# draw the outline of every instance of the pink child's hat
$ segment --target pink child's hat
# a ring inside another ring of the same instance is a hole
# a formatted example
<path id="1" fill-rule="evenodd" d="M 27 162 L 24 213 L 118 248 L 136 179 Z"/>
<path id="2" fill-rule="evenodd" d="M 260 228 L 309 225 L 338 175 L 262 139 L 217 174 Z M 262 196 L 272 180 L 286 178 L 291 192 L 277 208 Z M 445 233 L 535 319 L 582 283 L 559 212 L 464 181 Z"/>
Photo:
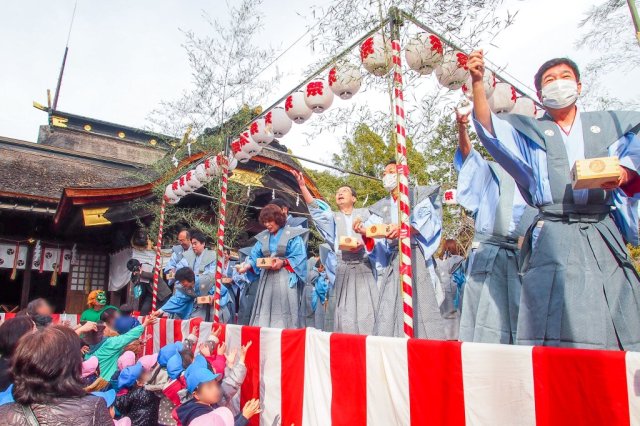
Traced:
<path id="1" fill-rule="evenodd" d="M 130 351 L 126 351 L 118 358 L 117 363 L 118 370 L 122 371 L 124 369 L 128 367 L 132 366 L 136 363 L 135 356 L 134 352 Z"/>
<path id="2" fill-rule="evenodd" d="M 81 377 L 84 378 L 89 376 L 95 373 L 98 367 L 99 363 L 98 357 L 92 356 L 89 359 L 85 360 L 82 364 L 82 370 Z"/>
<path id="3" fill-rule="evenodd" d="M 190 426 L 234 426 L 234 418 L 232 412 L 228 408 L 224 407 L 220 407 L 211 412 L 200 416 L 191 421 Z"/>
<path id="4" fill-rule="evenodd" d="M 147 355 L 139 358 L 138 362 L 142 364 L 144 370 L 149 371 L 150 371 L 157 362 L 158 355 L 156 352 L 155 354 Z"/>

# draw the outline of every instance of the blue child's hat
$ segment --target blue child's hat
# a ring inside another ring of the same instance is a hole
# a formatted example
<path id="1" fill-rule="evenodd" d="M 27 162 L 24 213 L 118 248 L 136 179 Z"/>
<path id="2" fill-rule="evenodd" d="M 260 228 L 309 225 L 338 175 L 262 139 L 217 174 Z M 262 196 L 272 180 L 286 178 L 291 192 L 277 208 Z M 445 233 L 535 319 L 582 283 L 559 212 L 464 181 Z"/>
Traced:
<path id="1" fill-rule="evenodd" d="M 219 374 L 215 374 L 207 368 L 207 360 L 201 355 L 197 355 L 192 364 L 186 369 L 185 376 L 187 388 L 190 393 L 194 392 L 200 384 L 216 380 L 219 376 Z"/>
<path id="2" fill-rule="evenodd" d="M 100 397 L 104 399 L 108 408 L 112 406 L 114 404 L 116 396 L 116 391 L 112 389 L 109 390 L 104 392 L 93 392 L 90 394 Z"/>
<path id="3" fill-rule="evenodd" d="M 158 354 L 158 364 L 162 367 L 166 367 L 168 360 L 180 350 L 182 349 L 182 345 L 180 341 L 179 343 L 174 343 L 168 344 L 161 348 Z"/>
<path id="4" fill-rule="evenodd" d="M 119 389 L 130 388 L 137 380 L 140 376 L 143 370 L 143 364 L 137 363 L 134 365 L 126 368 L 122 370 L 118 378 L 118 385 Z"/>
<path id="5" fill-rule="evenodd" d="M 13 384 L 11 384 L 5 391 L 1 392 L 0 393 L 0 405 L 8 404 L 11 403 L 15 402 L 12 394 L 13 388 Z"/>
<path id="6" fill-rule="evenodd" d="M 182 359 L 181 354 L 177 353 L 172 356 L 168 359 L 166 366 L 168 375 L 170 379 L 177 379 L 183 371 Z"/>

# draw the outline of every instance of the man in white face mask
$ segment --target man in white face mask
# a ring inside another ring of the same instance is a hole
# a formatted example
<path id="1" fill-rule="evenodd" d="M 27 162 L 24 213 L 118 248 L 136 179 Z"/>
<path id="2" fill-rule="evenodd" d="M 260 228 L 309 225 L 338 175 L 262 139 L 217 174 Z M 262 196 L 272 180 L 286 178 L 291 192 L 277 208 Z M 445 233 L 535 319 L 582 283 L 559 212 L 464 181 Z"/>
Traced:
<path id="1" fill-rule="evenodd" d="M 371 255 L 376 267 L 379 296 L 373 329 L 373 335 L 403 337 L 403 310 L 402 293 L 400 289 L 398 243 L 399 232 L 398 219 L 398 169 L 395 161 L 391 161 L 386 165 L 383 175 L 383 186 L 391 194 L 369 207 L 370 216 L 365 223 L 354 223 L 354 230 L 362 235 L 367 250 Z M 416 186 L 410 188 L 411 210 L 411 241 L 413 285 L 414 337 L 436 340 L 446 340 L 446 324 L 440 313 L 440 304 L 445 299 L 435 271 L 433 256 L 440 244 L 442 225 L 442 215 L 439 197 L 439 187 Z M 369 225 L 390 224 L 389 230 L 384 238 L 371 239 L 366 237 L 366 229 Z"/>
<path id="2" fill-rule="evenodd" d="M 538 216 L 527 232 L 521 251 L 523 277 L 516 340 L 518 344 L 608 349 L 640 350 L 640 283 L 625 246 L 625 241 L 638 245 L 638 222 L 636 202 L 633 198 L 640 179 L 636 171 L 640 163 L 639 112 L 582 112 L 576 105 L 582 86 L 577 65 L 567 58 L 552 59 L 541 66 L 534 79 L 539 98 L 547 112 L 540 120 L 513 114 L 497 116 L 490 111 L 483 85 L 484 63 L 482 50 L 470 54 L 468 65 L 471 74 L 474 100 L 474 123 L 481 141 L 493 157 L 514 179 L 527 203 L 538 209 Z M 620 161 L 620 179 L 601 188 L 573 190 L 569 171 L 577 160 L 617 155 Z"/>

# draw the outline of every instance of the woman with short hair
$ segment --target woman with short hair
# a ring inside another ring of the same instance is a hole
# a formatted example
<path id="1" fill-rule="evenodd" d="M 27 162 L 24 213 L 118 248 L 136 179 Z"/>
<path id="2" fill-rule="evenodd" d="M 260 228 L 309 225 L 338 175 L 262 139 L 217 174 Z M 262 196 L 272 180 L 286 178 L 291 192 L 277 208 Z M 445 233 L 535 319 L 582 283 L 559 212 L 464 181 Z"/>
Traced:
<path id="1" fill-rule="evenodd" d="M 260 223 L 267 229 L 256 236 L 257 242 L 243 265 L 239 267 L 238 273 L 245 273 L 252 280 L 259 275 L 259 280 L 251 317 L 250 324 L 254 326 L 281 328 L 299 328 L 298 310 L 300 299 L 299 289 L 306 282 L 307 266 L 307 258 L 306 249 L 302 237 L 309 230 L 304 228 L 286 226 L 286 217 L 280 208 L 274 205 L 268 205 L 261 210 L 259 218 Z M 258 264 L 258 258 L 274 258 L 273 263 L 269 269 L 261 269 Z"/>
<path id="2" fill-rule="evenodd" d="M 0 416 L 4 424 L 11 426 L 41 424 L 61 424 L 79 426 L 106 426 L 114 424 L 103 398 L 85 393 L 80 379 L 82 366 L 81 341 L 74 331 L 67 327 L 54 325 L 32 334 L 26 335 L 20 340 L 14 354 L 12 362 L 14 380 L 13 395 L 15 402 L 0 406 Z"/>

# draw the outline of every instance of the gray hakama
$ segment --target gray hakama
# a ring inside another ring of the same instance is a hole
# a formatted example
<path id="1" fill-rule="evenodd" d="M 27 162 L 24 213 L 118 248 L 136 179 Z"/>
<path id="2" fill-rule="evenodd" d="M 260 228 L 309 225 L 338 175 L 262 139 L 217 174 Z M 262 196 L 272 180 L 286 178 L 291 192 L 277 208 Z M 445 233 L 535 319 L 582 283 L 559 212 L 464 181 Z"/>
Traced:
<path id="1" fill-rule="evenodd" d="M 506 118 L 528 141 L 546 152 L 546 163 L 552 201 L 538 206 L 539 214 L 535 223 L 530 227 L 521 250 L 523 262 L 523 275 L 517 335 L 517 344 L 607 349 L 640 350 L 640 280 L 634 268 L 620 232 L 612 218 L 612 192 L 599 189 L 588 190 L 587 204 L 575 203 L 570 177 L 570 166 L 563 138 L 557 125 L 547 116 L 539 121 L 516 115 Z M 632 128 L 640 122 L 640 115 L 636 113 L 580 113 L 581 127 L 585 158 L 610 157 L 609 147 L 629 132 L 636 133 Z"/>
<path id="2" fill-rule="evenodd" d="M 283 268 L 279 270 L 261 270 L 257 285 L 257 291 L 249 325 L 261 327 L 283 328 L 296 328 L 300 326 L 299 316 L 300 294 L 298 289 L 299 283 L 290 287 L 290 272 Z M 308 232 L 308 229 L 298 228 L 292 228 L 285 226 L 277 244 L 277 249 L 275 253 L 270 252 L 270 235 L 268 231 L 264 231 L 255 237 L 261 244 L 261 257 L 270 257 L 287 258 L 287 248 L 289 241 Z M 306 271 L 306 249 L 304 255 L 304 267 Z"/>
<path id="3" fill-rule="evenodd" d="M 309 209 L 315 223 L 328 245 L 332 248 L 336 261 L 335 278 L 333 288 L 329 289 L 328 307 L 324 330 L 352 334 L 371 334 L 375 319 L 375 310 L 378 300 L 378 289 L 374 272 L 369 257 L 364 248 L 357 253 L 339 250 L 339 242 L 340 236 L 349 236 L 362 242 L 362 237 L 351 229 L 353 220 L 357 218 L 365 222 L 370 213 L 365 209 L 353 209 L 352 213 L 348 216 L 341 212 L 334 212 L 320 208 L 318 201 L 309 204 Z"/>
<path id="4" fill-rule="evenodd" d="M 489 167 L 499 189 L 499 195 L 494 214 L 493 233 L 475 232 L 464 291 L 459 337 L 461 341 L 504 344 L 515 343 L 521 291 L 521 284 L 518 242 L 518 238 L 523 236 L 536 215 L 536 210 L 527 206 L 515 225 L 513 232 L 509 233 L 509 227 L 513 217 L 515 182 L 497 163 L 489 162 Z M 491 208 L 488 204 L 478 208 Z"/>
<path id="5" fill-rule="evenodd" d="M 459 293 L 458 286 L 454 281 L 452 277 L 455 271 L 462 267 L 465 260 L 462 256 L 456 255 L 452 255 L 443 259 L 435 259 L 436 265 L 436 270 L 444 298 L 440 307 L 440 311 L 445 323 L 445 334 L 446 340 L 458 340 L 460 325 L 460 316 L 459 303 L 461 298 L 458 298 Z"/>
<path id="6" fill-rule="evenodd" d="M 416 238 L 412 235 L 411 242 L 413 281 L 413 308 L 414 316 L 413 320 L 414 336 L 418 338 L 437 340 L 446 340 L 445 332 L 446 324 L 444 319 L 441 315 L 439 306 L 442 301 L 442 293 L 437 298 L 436 293 L 439 289 L 432 253 L 425 259 L 422 245 L 417 242 Z M 389 240 L 392 249 L 390 263 L 384 270 L 380 281 L 382 285 L 376 312 L 376 319 L 373 330 L 373 335 L 399 337 L 404 335 L 404 316 L 402 296 L 399 274 L 399 261 L 397 240 Z M 416 206 L 424 201 L 428 200 L 431 204 L 431 217 L 435 222 L 437 218 L 433 214 L 439 215 L 441 207 L 438 199 L 439 187 L 417 187 L 412 189 L 412 206 Z M 382 218 L 383 223 L 393 223 L 390 207 L 389 196 L 370 207 L 371 214 Z M 439 238 L 441 226 L 440 221 L 435 233 L 439 236 L 434 239 L 432 244 L 435 248 L 439 243 Z M 414 211 L 412 215 L 412 225 L 414 215 L 421 215 L 422 207 L 419 212 Z"/>

